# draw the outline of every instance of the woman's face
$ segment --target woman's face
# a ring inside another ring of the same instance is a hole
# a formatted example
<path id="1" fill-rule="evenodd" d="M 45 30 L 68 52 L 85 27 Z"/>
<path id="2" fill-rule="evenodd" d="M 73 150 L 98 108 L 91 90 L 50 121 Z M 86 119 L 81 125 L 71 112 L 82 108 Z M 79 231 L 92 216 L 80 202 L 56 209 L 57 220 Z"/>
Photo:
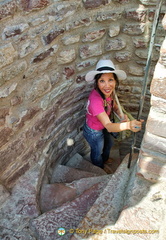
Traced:
<path id="1" fill-rule="evenodd" d="M 103 93 L 106 98 L 110 96 L 115 88 L 116 84 L 116 81 L 114 77 L 113 73 L 103 73 L 99 79 L 98 80 L 98 87 L 102 93 Z"/>

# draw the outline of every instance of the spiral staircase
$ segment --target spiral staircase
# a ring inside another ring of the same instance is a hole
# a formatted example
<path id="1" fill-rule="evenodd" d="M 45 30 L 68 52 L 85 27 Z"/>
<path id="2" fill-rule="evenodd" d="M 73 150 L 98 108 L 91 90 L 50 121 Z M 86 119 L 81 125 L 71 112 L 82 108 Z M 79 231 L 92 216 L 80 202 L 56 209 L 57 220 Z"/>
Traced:
<path id="1" fill-rule="evenodd" d="M 136 161 L 139 154 L 133 154 L 132 163 L 130 169 L 127 168 L 128 159 L 128 155 L 124 158 L 122 162 L 117 164 L 118 159 L 109 159 L 105 166 L 104 170 L 95 166 L 88 160 L 84 158 L 79 154 L 75 154 L 65 165 L 57 165 L 53 171 L 49 182 L 45 182 L 42 187 L 40 195 L 40 206 L 42 214 L 36 218 L 30 221 L 30 228 L 37 239 L 44 240 L 77 240 L 92 239 L 90 240 L 106 239 L 127 240 L 148 239 L 153 240 L 159 238 L 159 231 L 163 217 L 164 205 L 160 205 L 161 212 L 155 213 L 156 204 L 160 204 L 164 199 L 160 191 L 165 185 L 159 187 L 141 178 L 136 174 L 137 168 Z"/>

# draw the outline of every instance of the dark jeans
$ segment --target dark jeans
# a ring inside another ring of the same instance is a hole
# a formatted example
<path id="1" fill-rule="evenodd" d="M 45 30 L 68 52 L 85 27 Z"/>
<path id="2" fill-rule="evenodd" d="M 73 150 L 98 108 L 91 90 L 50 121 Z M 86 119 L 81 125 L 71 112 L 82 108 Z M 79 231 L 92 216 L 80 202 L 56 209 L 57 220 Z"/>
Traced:
<path id="1" fill-rule="evenodd" d="M 111 148 L 113 145 L 113 138 L 109 132 L 105 129 L 101 130 L 94 130 L 90 128 L 85 124 L 84 125 L 83 130 L 83 134 L 85 138 L 89 144 L 91 148 L 91 155 L 90 155 L 92 163 L 97 166 L 103 168 L 104 166 L 104 162 L 108 160 Z"/>

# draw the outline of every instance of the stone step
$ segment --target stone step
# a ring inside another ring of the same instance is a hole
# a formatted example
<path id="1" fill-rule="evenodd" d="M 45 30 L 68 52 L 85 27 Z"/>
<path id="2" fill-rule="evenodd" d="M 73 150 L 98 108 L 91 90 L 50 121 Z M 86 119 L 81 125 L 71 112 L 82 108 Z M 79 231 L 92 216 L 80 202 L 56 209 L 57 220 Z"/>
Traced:
<path id="1" fill-rule="evenodd" d="M 97 173 L 89 172 L 78 169 L 73 168 L 68 166 L 62 165 L 58 165 L 54 170 L 51 177 L 50 183 L 69 183 L 75 180 L 80 180 L 78 179 L 92 177 L 100 175 L 101 174 Z"/>
<path id="2" fill-rule="evenodd" d="M 107 227 L 106 225 L 101 229 L 100 227 L 100 235 L 94 234 L 85 239 L 94 240 L 98 239 L 103 240 L 127 240 L 155 240 L 157 239 L 162 240 L 166 239 L 166 219 L 165 215 L 166 209 L 165 198 L 166 200 L 166 194 L 165 190 L 166 186 L 166 181 L 160 181 L 156 183 L 152 183 L 137 175 L 137 165 L 135 165 L 130 176 L 129 182 L 124 195 L 124 206 L 118 218 L 115 222 L 108 221 Z M 75 234 L 69 239 L 73 240 L 84 239 L 81 234 Z M 79 225 L 77 229 L 82 229 L 83 225 Z M 94 229 L 94 225 L 90 225 L 90 229 Z M 95 224 L 95 229 L 99 229 Z M 110 217 L 111 220 L 111 214 Z"/>
<path id="3" fill-rule="evenodd" d="M 71 238 L 72 240 L 81 239 L 90 239 L 89 237 L 93 236 L 95 234 L 92 230 L 101 230 L 105 227 L 110 225 L 114 225 L 118 218 L 120 213 L 123 208 L 124 204 L 124 195 L 129 179 L 134 167 L 137 160 L 138 154 L 133 154 L 132 159 L 131 166 L 129 170 L 127 167 L 129 156 L 129 155 L 126 156 L 114 174 L 113 174 L 106 187 L 97 199 L 89 211 L 81 222 L 78 226 L 77 229 L 80 229 L 85 230 L 80 233 L 75 229 L 75 233 L 74 234 Z M 96 239 L 98 238 L 93 238 Z"/>
<path id="4" fill-rule="evenodd" d="M 114 173 L 117 169 L 121 163 L 120 159 L 116 159 L 110 158 L 105 162 L 104 167 L 104 171 L 106 171 L 108 173 Z"/>
<path id="5" fill-rule="evenodd" d="M 57 239 L 56 240 L 60 239 L 67 240 L 72 236 L 73 232 L 77 227 L 80 222 L 84 217 L 101 193 L 106 186 L 108 181 L 105 181 L 97 183 L 84 192 L 78 197 L 72 201 L 64 204 L 60 207 L 49 211 L 30 221 L 30 227 L 31 231 L 35 234 L 36 239 L 53 240 Z M 58 234 L 57 230 L 61 227 L 65 228 L 66 232 L 67 233 L 63 236 L 58 235 Z"/>
<path id="6" fill-rule="evenodd" d="M 77 196 L 76 189 L 71 187 L 69 187 L 62 183 L 57 183 L 53 184 L 44 184 L 41 189 L 39 202 L 41 211 L 43 213 L 56 208 L 60 206 L 66 202 L 68 202 L 76 198 Z"/>
<path id="7" fill-rule="evenodd" d="M 84 159 L 80 154 L 76 153 L 65 165 L 70 167 L 79 169 L 89 172 L 95 173 L 101 175 L 106 175 L 107 173 L 102 169 L 94 165 L 90 162 Z"/>
<path id="8" fill-rule="evenodd" d="M 85 178 L 73 181 L 72 183 L 68 183 L 64 184 L 64 183 L 44 184 L 43 185 L 41 189 L 40 198 L 40 208 L 42 213 L 43 213 L 61 206 L 63 203 L 71 201 L 77 197 L 85 191 L 97 183 L 102 183 L 108 184 L 107 183 L 111 177 L 111 175 L 104 175 L 102 176 Z"/>
<path id="9" fill-rule="evenodd" d="M 105 182 L 107 184 L 111 178 L 113 176 L 110 174 L 108 175 L 106 175 L 94 177 L 85 178 L 78 180 L 71 182 L 73 183 L 65 184 L 68 186 L 76 189 L 78 195 L 79 194 L 80 194 L 94 185 L 94 184 L 99 183 Z"/>

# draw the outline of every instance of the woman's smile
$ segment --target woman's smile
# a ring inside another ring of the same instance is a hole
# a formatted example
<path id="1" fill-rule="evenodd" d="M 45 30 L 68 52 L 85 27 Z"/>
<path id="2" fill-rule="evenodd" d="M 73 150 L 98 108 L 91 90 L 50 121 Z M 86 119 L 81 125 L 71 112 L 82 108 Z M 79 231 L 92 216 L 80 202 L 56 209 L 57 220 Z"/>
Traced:
<path id="1" fill-rule="evenodd" d="M 116 81 L 114 77 L 113 73 L 103 73 L 99 79 L 98 80 L 98 87 L 102 93 L 103 93 L 106 98 L 109 97 L 110 97 L 110 96 L 115 88 L 116 84 Z"/>

